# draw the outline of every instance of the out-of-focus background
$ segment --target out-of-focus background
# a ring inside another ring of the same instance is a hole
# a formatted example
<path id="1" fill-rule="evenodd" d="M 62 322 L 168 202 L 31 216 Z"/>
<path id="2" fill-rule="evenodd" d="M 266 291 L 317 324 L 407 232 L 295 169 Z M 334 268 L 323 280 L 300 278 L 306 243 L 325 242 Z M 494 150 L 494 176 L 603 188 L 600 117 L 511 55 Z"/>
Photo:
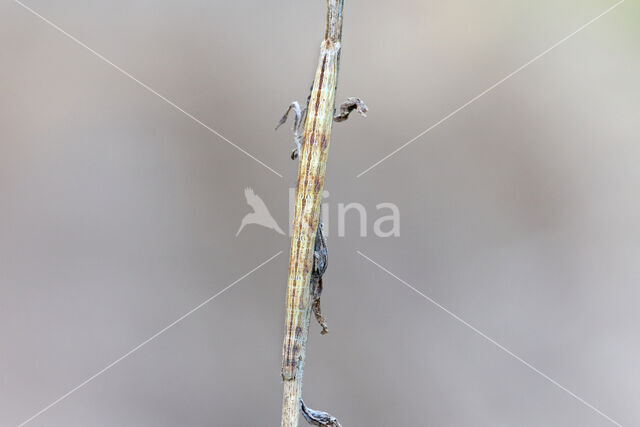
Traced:
<path id="1" fill-rule="evenodd" d="M 311 407 L 330 411 L 348 426 L 640 426 L 640 309 L 640 128 L 640 3 L 628 0 L 360 178 L 355 176 L 613 5 L 613 0 L 381 2 L 346 0 L 339 98 L 361 96 L 371 108 L 368 119 L 355 117 L 334 127 L 327 177 L 330 256 L 322 307 L 332 332 L 323 337 L 313 322 L 305 374 L 304 398 Z M 283 175 L 282 179 L 18 4 L 7 0 L 0 7 L 0 426 L 17 426 L 78 386 L 84 385 L 27 424 L 40 426 L 279 426 L 281 398 L 280 367 L 289 238 L 253 224 L 236 236 L 242 217 L 250 211 L 242 191 L 249 186 L 263 199 L 282 228 L 287 228 L 289 189 L 295 186 L 297 164 L 288 158 L 293 144 L 289 129 L 272 130 L 289 102 L 307 98 L 324 26 L 324 1 L 28 1 L 24 4 Z M 373 236 L 373 222 L 384 214 L 375 205 L 394 202 L 400 211 L 400 237 Z M 115 365 L 110 364 L 278 252 L 283 253 Z M 539 374 L 356 253 L 361 252 L 538 370 Z M 368 237 L 360 237 L 357 214 L 348 214 L 345 237 L 338 237 L 338 207 L 355 201 L 366 208 Z"/>

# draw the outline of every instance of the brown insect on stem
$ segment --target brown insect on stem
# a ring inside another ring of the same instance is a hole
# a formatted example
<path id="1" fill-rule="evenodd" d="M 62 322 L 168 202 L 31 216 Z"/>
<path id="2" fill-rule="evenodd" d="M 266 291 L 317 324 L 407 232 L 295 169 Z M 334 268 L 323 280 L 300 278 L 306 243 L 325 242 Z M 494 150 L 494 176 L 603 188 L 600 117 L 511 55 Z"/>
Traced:
<path id="1" fill-rule="evenodd" d="M 327 17 L 325 37 L 321 45 L 319 62 L 315 76 L 304 124 L 304 131 L 300 143 L 299 163 L 294 222 L 291 244 L 286 303 L 285 335 L 283 349 L 282 375 L 284 382 L 282 417 L 282 427 L 297 427 L 301 406 L 302 377 L 312 304 L 310 285 L 314 259 L 314 245 L 319 222 L 319 218 L 332 125 L 334 118 L 336 85 L 341 44 L 343 0 L 327 0 Z"/>

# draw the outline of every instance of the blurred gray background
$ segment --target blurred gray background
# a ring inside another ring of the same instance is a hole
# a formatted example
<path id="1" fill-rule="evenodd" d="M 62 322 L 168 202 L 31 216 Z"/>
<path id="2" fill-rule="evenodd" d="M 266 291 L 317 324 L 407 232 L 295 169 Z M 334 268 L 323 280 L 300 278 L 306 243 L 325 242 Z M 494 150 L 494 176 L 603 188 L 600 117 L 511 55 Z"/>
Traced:
<path id="1" fill-rule="evenodd" d="M 636 307 L 640 294 L 640 129 L 640 3 L 629 0 L 362 177 L 356 175 L 614 4 L 610 1 L 427 1 L 381 2 L 346 0 L 339 98 L 362 96 L 370 107 L 369 117 L 335 125 L 328 168 L 330 255 L 322 306 L 332 333 L 323 337 L 313 322 L 303 392 L 309 406 L 332 411 L 346 426 L 609 426 L 614 424 L 355 253 L 362 252 L 620 424 L 640 426 L 640 312 Z M 279 251 L 281 255 L 30 422 L 34 426 L 279 426 L 281 399 L 280 367 L 289 240 L 254 224 L 235 237 L 242 218 L 249 211 L 242 190 L 251 185 L 283 228 L 288 222 L 288 188 L 295 186 L 297 164 L 288 158 L 293 144 L 288 128 L 274 133 L 274 126 L 289 101 L 306 99 L 323 34 L 325 2 L 320 0 L 218 1 L 27 1 L 28 6 L 284 175 L 281 179 L 13 1 L 0 3 L 0 426 L 17 426 Z M 337 237 L 337 205 L 356 201 L 367 207 L 371 232 L 378 202 L 394 202 L 401 211 L 401 236 L 396 238 L 359 237 L 357 216 L 349 215 L 346 237 Z"/>

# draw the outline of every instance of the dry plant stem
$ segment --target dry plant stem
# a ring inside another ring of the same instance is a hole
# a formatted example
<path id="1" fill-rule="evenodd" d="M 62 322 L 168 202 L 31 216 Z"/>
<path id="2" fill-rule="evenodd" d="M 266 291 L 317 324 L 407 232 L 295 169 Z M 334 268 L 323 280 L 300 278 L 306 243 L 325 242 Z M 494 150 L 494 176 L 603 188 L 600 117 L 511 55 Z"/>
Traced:
<path id="1" fill-rule="evenodd" d="M 282 418 L 282 427 L 298 427 L 303 371 L 311 308 L 310 284 L 314 258 L 314 247 L 319 218 L 321 199 L 323 189 L 330 138 L 335 106 L 335 96 L 341 40 L 343 0 L 327 0 L 327 18 L 325 38 L 321 45 L 319 62 L 314 81 L 305 122 L 300 154 L 293 234 L 291 244 L 286 303 L 285 337 L 283 347 L 282 375 L 284 383 Z"/>

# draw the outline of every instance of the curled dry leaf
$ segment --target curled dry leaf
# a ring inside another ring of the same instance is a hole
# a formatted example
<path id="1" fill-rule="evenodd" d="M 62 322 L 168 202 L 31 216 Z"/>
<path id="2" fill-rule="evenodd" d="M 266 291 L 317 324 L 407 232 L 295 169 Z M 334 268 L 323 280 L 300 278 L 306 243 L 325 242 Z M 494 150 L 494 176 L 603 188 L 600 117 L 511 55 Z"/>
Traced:
<path id="1" fill-rule="evenodd" d="M 338 421 L 335 417 L 330 414 L 326 412 L 313 410 L 305 406 L 304 401 L 300 398 L 300 408 L 301 412 L 306 420 L 310 425 L 321 427 L 342 427 Z"/>

